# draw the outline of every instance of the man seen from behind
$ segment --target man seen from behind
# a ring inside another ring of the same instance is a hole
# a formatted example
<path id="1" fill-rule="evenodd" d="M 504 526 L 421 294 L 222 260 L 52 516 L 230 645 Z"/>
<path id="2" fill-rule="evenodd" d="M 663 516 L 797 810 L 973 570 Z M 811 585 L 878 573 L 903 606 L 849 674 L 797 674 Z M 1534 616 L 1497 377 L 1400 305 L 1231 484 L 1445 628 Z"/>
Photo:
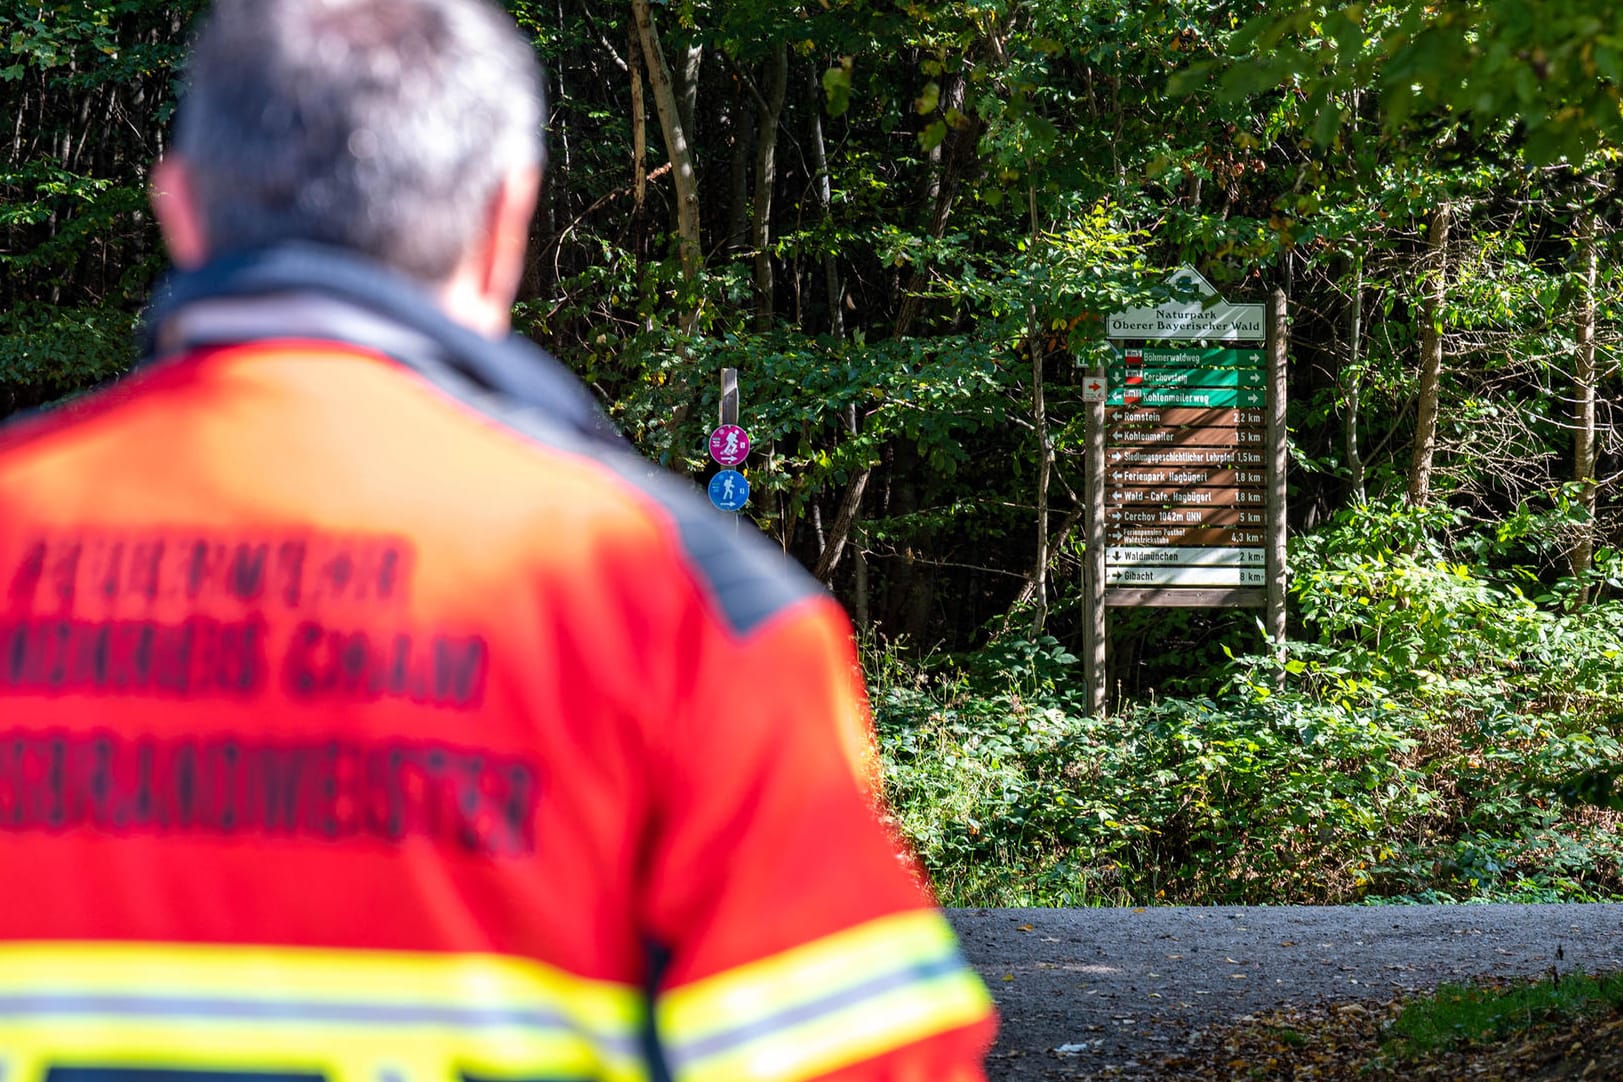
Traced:
<path id="1" fill-rule="evenodd" d="M 196 38 L 170 156 L 153 169 L 154 206 L 177 271 L 153 300 L 143 363 L 124 381 L 63 408 L 0 428 L 0 883 L 0 1078 L 71 1082 L 530 1082 L 544 1080 L 976 1080 L 992 1026 L 987 995 L 875 818 L 868 720 L 845 617 L 833 600 L 753 537 L 736 541 L 688 486 L 655 475 L 621 443 L 579 382 L 507 330 L 542 168 L 542 92 L 532 51 L 506 16 L 481 0 L 219 0 Z"/>

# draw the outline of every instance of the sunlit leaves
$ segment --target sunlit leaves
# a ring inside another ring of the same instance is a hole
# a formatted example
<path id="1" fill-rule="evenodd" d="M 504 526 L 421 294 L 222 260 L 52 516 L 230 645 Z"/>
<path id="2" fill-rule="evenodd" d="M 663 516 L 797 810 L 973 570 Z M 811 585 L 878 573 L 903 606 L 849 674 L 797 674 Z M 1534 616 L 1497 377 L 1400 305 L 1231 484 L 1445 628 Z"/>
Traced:
<path id="1" fill-rule="evenodd" d="M 826 69 L 821 80 L 827 103 L 827 112 L 832 118 L 844 115 L 849 110 L 852 81 L 853 57 L 847 56 L 841 58 L 839 63 Z"/>
<path id="2" fill-rule="evenodd" d="M 1232 64 L 1207 63 L 1181 76 L 1174 88 L 1186 93 L 1217 72 L 1223 92 L 1234 100 L 1275 87 L 1293 88 L 1306 96 L 1306 114 L 1319 116 L 1313 132 L 1322 144 L 1334 138 L 1334 124 L 1323 111 L 1351 90 L 1366 87 L 1379 92 L 1387 127 L 1395 132 L 1419 120 L 1460 120 L 1483 132 L 1514 123 L 1520 128 L 1522 152 L 1536 164 L 1564 159 L 1574 162 L 1623 142 L 1623 115 L 1619 109 L 1623 47 L 1623 10 L 1609 0 L 1450 0 L 1426 5 L 1414 0 L 1346 4 L 1313 0 L 1283 7 L 1275 5 L 1246 23 L 1231 46 Z"/>

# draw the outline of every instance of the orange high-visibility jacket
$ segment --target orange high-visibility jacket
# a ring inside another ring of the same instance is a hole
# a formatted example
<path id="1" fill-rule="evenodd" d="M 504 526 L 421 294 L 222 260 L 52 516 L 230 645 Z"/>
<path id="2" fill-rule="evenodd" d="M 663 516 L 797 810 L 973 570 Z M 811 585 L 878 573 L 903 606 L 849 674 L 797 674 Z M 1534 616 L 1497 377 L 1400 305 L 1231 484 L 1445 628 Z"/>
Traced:
<path id="1" fill-rule="evenodd" d="M 0 1077 L 9 1082 L 145 1082 L 237 1076 L 277 1082 L 539 1082 L 543 1080 L 976 1079 L 992 1025 L 987 994 L 875 815 L 871 734 L 846 620 L 835 603 L 773 550 L 628 453 L 559 373 L 453 328 L 406 289 L 351 259 L 306 250 L 244 259 L 180 280 L 156 320 L 160 356 L 108 390 L 0 429 Z"/>

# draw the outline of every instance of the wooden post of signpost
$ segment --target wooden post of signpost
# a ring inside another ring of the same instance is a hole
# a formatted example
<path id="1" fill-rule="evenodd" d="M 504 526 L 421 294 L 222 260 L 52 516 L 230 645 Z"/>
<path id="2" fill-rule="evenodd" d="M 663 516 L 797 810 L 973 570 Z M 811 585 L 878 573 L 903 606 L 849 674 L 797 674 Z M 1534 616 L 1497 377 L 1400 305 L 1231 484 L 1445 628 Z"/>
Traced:
<path id="1" fill-rule="evenodd" d="M 719 407 L 719 424 L 724 425 L 737 425 L 739 414 L 739 396 L 737 368 L 721 368 L 721 393 Z M 740 533 L 739 515 L 734 514 L 733 531 L 735 537 Z"/>
<path id="2" fill-rule="evenodd" d="M 1266 357 L 1268 394 L 1266 427 L 1267 455 L 1267 498 L 1266 606 L 1267 628 L 1277 653 L 1284 653 L 1286 638 L 1285 578 L 1286 574 L 1286 474 L 1288 462 L 1286 420 L 1286 367 L 1289 339 L 1287 303 L 1284 291 L 1276 286 L 1270 295 L 1267 323 Z"/>
<path id="3" fill-rule="evenodd" d="M 1106 532 L 1104 510 L 1106 465 L 1105 460 L 1105 400 L 1101 394 L 1087 403 L 1085 466 L 1086 533 L 1083 584 L 1085 603 L 1084 639 L 1084 673 L 1091 716 L 1104 716 L 1106 704 L 1106 674 L 1107 610 L 1104 602 L 1105 580 Z M 1097 371 L 1089 377 L 1103 382 L 1106 373 Z"/>
<path id="4" fill-rule="evenodd" d="M 719 419 L 720 425 L 734 425 L 738 424 L 739 408 L 739 398 L 737 368 L 721 368 L 721 393 Z"/>

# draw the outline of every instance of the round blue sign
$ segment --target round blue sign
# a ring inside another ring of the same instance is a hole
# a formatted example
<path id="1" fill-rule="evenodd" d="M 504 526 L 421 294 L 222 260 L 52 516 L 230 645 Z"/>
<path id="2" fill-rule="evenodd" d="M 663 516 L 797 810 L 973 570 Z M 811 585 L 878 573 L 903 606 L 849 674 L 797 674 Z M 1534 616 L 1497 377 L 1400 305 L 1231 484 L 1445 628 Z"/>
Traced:
<path id="1" fill-rule="evenodd" d="M 725 469 L 712 476 L 708 486 L 708 495 L 712 504 L 721 510 L 735 512 L 739 510 L 747 503 L 749 495 L 749 483 L 742 474 L 735 470 Z"/>

